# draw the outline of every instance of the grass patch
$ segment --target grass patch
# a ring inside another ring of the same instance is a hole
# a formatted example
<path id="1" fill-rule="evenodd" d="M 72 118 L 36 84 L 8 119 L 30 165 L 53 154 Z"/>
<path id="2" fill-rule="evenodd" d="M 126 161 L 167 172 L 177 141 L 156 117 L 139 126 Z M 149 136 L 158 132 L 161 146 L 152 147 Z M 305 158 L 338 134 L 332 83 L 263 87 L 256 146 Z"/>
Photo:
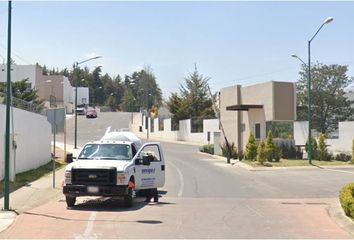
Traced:
<path id="1" fill-rule="evenodd" d="M 311 166 L 308 160 L 303 160 L 293 159 L 295 160 L 287 159 L 282 159 L 278 162 L 267 162 L 267 164 L 269 164 L 274 167 L 284 167 L 303 166 Z M 346 162 L 333 160 L 329 161 L 326 161 L 312 160 L 313 165 L 322 166 L 343 166 L 350 165 L 350 164 Z M 245 160 L 241 161 L 253 167 L 264 167 L 261 165 L 257 163 L 259 162 L 256 161 Z"/>
<path id="2" fill-rule="evenodd" d="M 52 172 L 53 166 L 52 160 L 46 164 L 41 166 L 36 169 L 31 170 L 24 172 L 16 174 L 16 177 L 15 182 L 10 182 L 10 192 L 14 191 L 25 185 L 38 179 Z M 56 163 L 56 169 L 63 167 L 66 163 L 62 161 L 57 160 Z M 4 184 L 4 180 L 0 181 L 0 196 L 2 197 L 3 196 Z"/>

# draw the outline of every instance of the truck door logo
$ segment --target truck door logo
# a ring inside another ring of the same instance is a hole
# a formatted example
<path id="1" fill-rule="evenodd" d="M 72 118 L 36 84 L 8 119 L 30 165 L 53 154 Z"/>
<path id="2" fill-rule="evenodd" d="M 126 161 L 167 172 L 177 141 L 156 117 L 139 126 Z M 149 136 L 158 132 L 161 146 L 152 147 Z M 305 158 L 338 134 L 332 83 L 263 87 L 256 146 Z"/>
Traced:
<path id="1" fill-rule="evenodd" d="M 155 173 L 155 169 L 142 169 L 142 174 L 154 174 Z"/>

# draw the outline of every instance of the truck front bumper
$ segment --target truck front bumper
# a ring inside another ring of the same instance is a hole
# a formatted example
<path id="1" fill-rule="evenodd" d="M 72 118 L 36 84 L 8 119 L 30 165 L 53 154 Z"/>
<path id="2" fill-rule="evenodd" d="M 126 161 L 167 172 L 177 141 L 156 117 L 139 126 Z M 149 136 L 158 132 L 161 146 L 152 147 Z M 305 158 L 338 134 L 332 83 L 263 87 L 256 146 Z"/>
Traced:
<path id="1" fill-rule="evenodd" d="M 82 196 L 108 196 L 106 197 L 113 196 L 123 196 L 128 194 L 128 187 L 126 186 L 109 186 L 101 185 L 97 186 L 77 185 L 65 185 L 63 188 L 63 194 L 67 196 L 75 196 L 73 197 Z"/>

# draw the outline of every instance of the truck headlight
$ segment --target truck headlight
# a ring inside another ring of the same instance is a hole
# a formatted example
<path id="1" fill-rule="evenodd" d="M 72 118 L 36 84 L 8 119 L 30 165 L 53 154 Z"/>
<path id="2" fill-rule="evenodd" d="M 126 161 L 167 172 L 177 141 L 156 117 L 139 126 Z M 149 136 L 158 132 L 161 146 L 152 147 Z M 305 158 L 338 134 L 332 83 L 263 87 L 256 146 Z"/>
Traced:
<path id="1" fill-rule="evenodd" d="M 71 184 L 72 182 L 71 175 L 71 171 L 66 171 L 65 174 L 65 184 Z"/>
<path id="2" fill-rule="evenodd" d="M 125 183 L 125 181 L 126 177 L 124 172 L 117 172 L 117 183 Z"/>

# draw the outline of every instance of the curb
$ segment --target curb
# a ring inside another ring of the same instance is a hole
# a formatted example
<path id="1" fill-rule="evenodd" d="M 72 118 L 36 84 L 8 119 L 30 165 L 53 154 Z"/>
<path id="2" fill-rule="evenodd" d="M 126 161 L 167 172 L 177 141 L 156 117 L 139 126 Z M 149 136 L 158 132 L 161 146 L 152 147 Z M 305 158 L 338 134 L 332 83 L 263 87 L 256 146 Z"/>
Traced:
<path id="1" fill-rule="evenodd" d="M 187 145 L 202 146 L 205 144 L 200 143 L 184 141 L 180 141 L 164 139 L 160 139 L 152 137 L 149 137 L 149 139 L 146 139 L 146 133 L 145 135 L 140 133 L 133 132 L 135 135 L 144 140 L 150 140 L 160 142 L 174 143 L 178 144 Z"/>
<path id="2" fill-rule="evenodd" d="M 328 212 L 329 216 L 333 218 L 338 225 L 343 229 L 349 233 L 353 236 L 354 236 L 354 223 L 350 218 L 346 216 L 340 204 L 338 199 L 336 199 L 334 203 L 329 205 Z"/>
<path id="3" fill-rule="evenodd" d="M 16 218 L 18 214 L 16 212 L 12 211 L 2 210 L 0 213 L 0 232 L 4 231 L 5 230 L 12 225 L 12 224 Z"/>

